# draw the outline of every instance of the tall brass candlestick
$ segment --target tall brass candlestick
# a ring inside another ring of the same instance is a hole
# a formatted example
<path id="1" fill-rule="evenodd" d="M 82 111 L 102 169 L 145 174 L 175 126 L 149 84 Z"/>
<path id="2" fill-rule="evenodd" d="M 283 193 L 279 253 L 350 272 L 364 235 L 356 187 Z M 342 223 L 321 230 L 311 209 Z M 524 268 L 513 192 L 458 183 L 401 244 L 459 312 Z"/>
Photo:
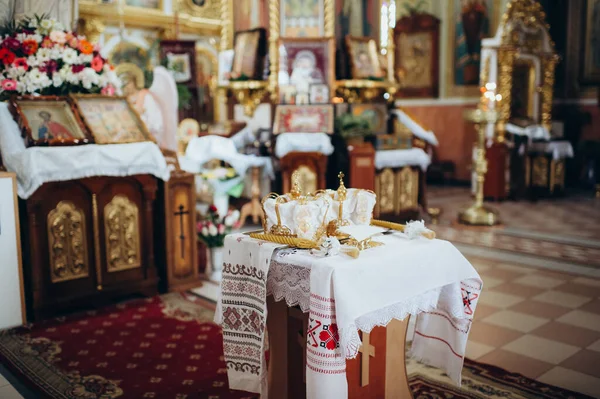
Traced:
<path id="1" fill-rule="evenodd" d="M 484 205 L 484 187 L 485 175 L 487 172 L 487 166 L 485 140 L 486 140 L 485 129 L 488 123 L 496 123 L 498 116 L 497 111 L 478 108 L 478 109 L 466 111 L 464 115 L 465 119 L 474 123 L 478 134 L 478 141 L 477 156 L 475 164 L 475 170 L 477 175 L 476 184 L 476 197 L 473 205 L 459 213 L 458 218 L 459 222 L 470 225 L 491 226 L 500 223 L 499 215 L 497 211 Z"/>

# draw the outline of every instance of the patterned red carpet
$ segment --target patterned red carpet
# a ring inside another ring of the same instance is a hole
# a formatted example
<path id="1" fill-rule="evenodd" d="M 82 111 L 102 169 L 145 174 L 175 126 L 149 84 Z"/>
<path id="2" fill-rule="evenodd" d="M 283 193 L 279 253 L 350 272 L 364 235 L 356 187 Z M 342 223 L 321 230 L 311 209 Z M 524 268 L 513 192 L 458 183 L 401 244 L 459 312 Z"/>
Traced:
<path id="1" fill-rule="evenodd" d="M 69 399 L 132 399 L 145 398 L 168 399 L 231 399 L 254 398 L 249 394 L 228 389 L 225 364 L 222 357 L 221 329 L 212 322 L 214 306 L 190 294 L 169 294 L 164 296 L 124 303 L 100 310 L 62 317 L 26 327 L 0 332 L 0 361 L 26 386 L 38 397 Z M 540 383 L 517 374 L 508 373 L 501 369 L 470 361 L 465 362 L 462 388 L 454 387 L 439 370 L 424 366 L 410 360 L 408 365 L 410 382 L 415 398 L 538 398 L 566 398 L 585 397 L 565 390 Z"/>

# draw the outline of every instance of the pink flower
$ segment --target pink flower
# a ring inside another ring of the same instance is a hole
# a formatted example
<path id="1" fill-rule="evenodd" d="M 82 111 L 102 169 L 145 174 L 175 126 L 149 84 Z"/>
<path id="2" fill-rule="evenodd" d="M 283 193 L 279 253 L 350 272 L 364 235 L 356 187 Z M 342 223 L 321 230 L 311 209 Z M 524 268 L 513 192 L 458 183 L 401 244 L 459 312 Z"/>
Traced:
<path id="1" fill-rule="evenodd" d="M 23 57 L 19 58 L 16 58 L 13 63 L 13 66 L 17 68 L 22 68 L 26 70 L 28 69 L 28 66 L 27 59 Z"/>
<path id="2" fill-rule="evenodd" d="M 15 51 L 19 49 L 20 48 L 20 44 L 19 40 L 16 39 L 11 37 L 8 37 L 2 42 L 3 46 L 10 50 Z"/>
<path id="3" fill-rule="evenodd" d="M 76 49 L 78 48 L 79 44 L 79 42 L 77 38 L 76 37 L 72 37 L 69 41 L 68 39 L 68 45 L 73 48 Z"/>
<path id="4" fill-rule="evenodd" d="M 220 234 L 224 234 L 225 230 L 225 225 L 221 224 L 219 224 L 218 229 L 218 233 Z"/>
<path id="5" fill-rule="evenodd" d="M 46 37 L 42 40 L 41 47 L 44 48 L 52 48 L 54 45 L 53 41 L 48 37 Z"/>
<path id="6" fill-rule="evenodd" d="M 101 72 L 103 68 L 104 62 L 101 57 L 97 56 L 92 59 L 91 66 L 92 69 L 97 72 Z"/>
<path id="7" fill-rule="evenodd" d="M 101 90 L 101 94 L 111 96 L 115 95 L 115 87 L 109 84 Z"/>
<path id="8" fill-rule="evenodd" d="M 8 79 L 6 79 L 1 82 L 1 86 L 4 91 L 15 91 L 17 88 L 17 82 L 14 80 Z"/>
<path id="9" fill-rule="evenodd" d="M 53 30 L 55 31 L 50 32 L 50 39 L 56 43 L 60 44 L 64 44 L 66 41 L 66 36 L 65 32 L 57 30 Z"/>

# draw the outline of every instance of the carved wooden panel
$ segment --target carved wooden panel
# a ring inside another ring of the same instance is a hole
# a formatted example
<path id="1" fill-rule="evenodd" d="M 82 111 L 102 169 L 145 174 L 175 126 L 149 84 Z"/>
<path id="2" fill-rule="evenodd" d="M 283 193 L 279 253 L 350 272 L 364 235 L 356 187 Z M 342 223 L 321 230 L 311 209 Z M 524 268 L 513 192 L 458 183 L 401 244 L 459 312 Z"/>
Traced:
<path id="1" fill-rule="evenodd" d="M 115 195 L 111 201 L 104 207 L 104 221 L 107 268 L 108 272 L 113 272 L 140 267 L 141 265 L 140 241 L 139 222 L 139 211 L 137 206 L 126 197 L 122 195 Z"/>
<path id="2" fill-rule="evenodd" d="M 541 187 L 548 187 L 548 173 L 549 161 L 545 156 L 541 155 L 533 158 L 532 163 L 532 186 Z"/>
<path id="3" fill-rule="evenodd" d="M 47 220 L 50 268 L 51 270 L 50 274 L 51 282 L 55 283 L 89 276 L 89 269 L 87 249 L 86 226 L 85 216 L 84 212 L 69 201 L 60 201 L 56 207 L 48 213 Z"/>
<path id="4" fill-rule="evenodd" d="M 550 192 L 553 193 L 555 189 L 559 188 L 560 189 L 564 189 L 565 183 L 565 162 L 564 158 L 559 160 L 551 160 L 550 181 Z"/>
<path id="5" fill-rule="evenodd" d="M 396 194 L 397 192 L 396 201 L 396 213 L 399 213 L 405 210 L 414 209 L 418 208 L 419 180 L 419 171 L 408 166 L 406 166 L 396 173 Z"/>
<path id="6" fill-rule="evenodd" d="M 169 238 L 174 241 L 173 256 L 173 275 L 177 278 L 185 278 L 191 276 L 195 273 L 194 266 L 195 268 L 193 245 L 195 245 L 196 238 L 194 234 L 194 229 L 189 227 L 194 225 L 193 221 L 195 209 L 193 202 L 194 197 L 187 186 L 179 186 L 174 188 L 173 196 L 174 200 L 171 204 L 171 213 L 174 217 L 170 218 L 172 237 Z"/>
<path id="7" fill-rule="evenodd" d="M 386 168 L 376 174 L 375 191 L 377 196 L 376 211 L 376 215 L 394 212 L 394 171 L 390 168 Z"/>
<path id="8" fill-rule="evenodd" d="M 292 152 L 280 159 L 280 163 L 282 178 L 283 192 L 286 193 L 291 190 L 291 177 L 294 171 L 299 170 L 302 176 L 301 184 L 303 184 L 303 193 L 310 189 L 316 188 L 316 190 L 325 189 L 326 184 L 325 180 L 327 165 L 327 156 L 317 152 Z"/>

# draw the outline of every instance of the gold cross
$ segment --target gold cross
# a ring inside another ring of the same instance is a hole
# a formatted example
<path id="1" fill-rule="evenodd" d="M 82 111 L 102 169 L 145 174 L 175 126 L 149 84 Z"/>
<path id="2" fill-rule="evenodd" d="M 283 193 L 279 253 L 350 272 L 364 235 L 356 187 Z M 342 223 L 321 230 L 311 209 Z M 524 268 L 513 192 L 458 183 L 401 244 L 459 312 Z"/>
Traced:
<path id="1" fill-rule="evenodd" d="M 375 347 L 370 344 L 370 334 L 363 332 L 362 335 L 362 345 L 359 349 L 362 355 L 361 358 L 361 387 L 366 387 L 369 383 L 369 361 L 371 356 L 375 358 Z"/>

